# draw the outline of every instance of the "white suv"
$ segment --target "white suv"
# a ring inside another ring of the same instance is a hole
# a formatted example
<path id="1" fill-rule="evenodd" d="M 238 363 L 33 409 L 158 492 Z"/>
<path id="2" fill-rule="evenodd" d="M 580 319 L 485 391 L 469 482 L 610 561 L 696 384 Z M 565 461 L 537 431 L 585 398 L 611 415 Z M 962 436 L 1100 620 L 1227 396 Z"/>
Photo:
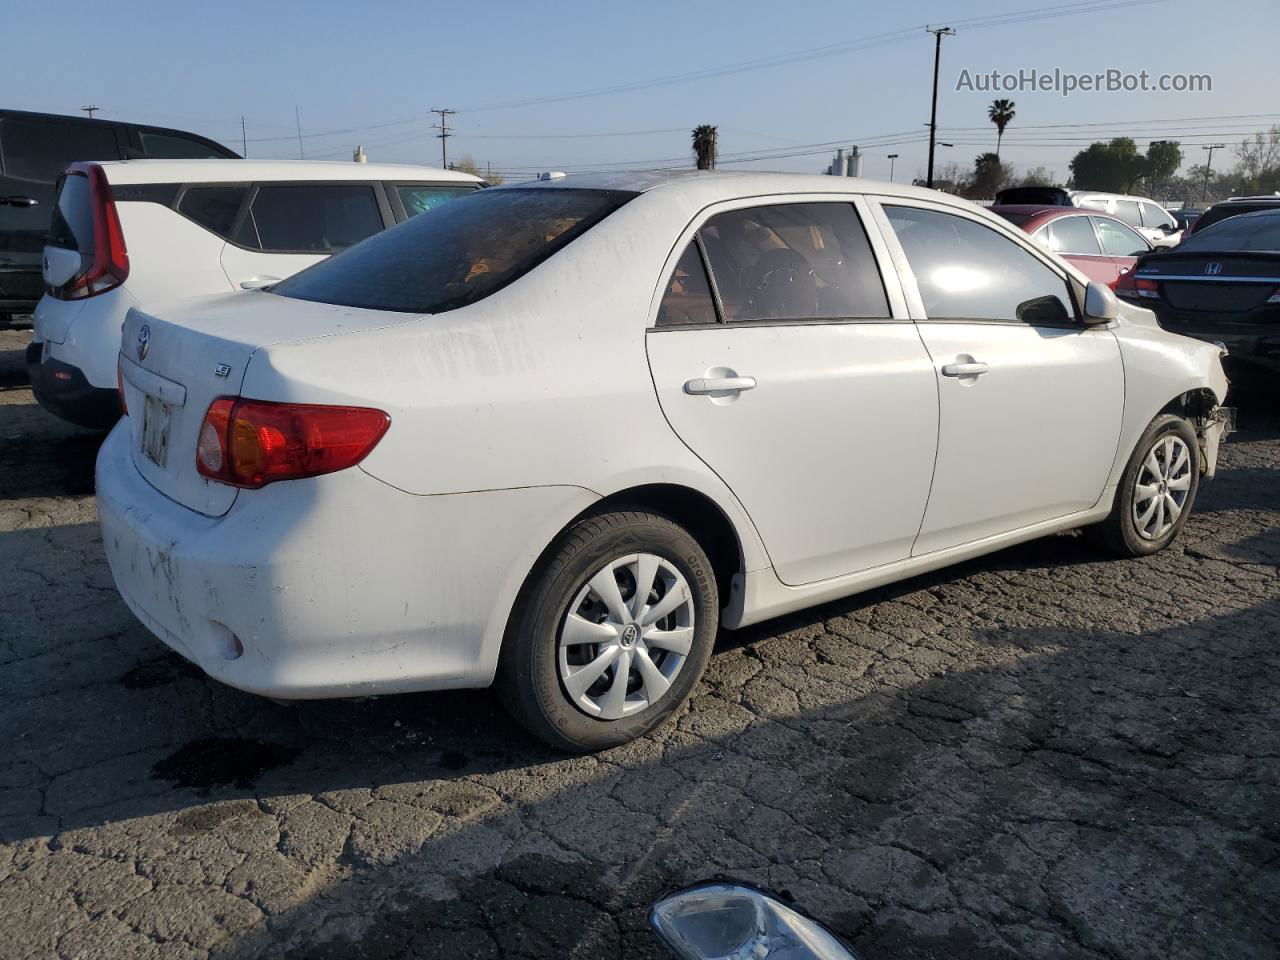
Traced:
<path id="1" fill-rule="evenodd" d="M 42 265 L 46 292 L 34 314 L 34 336 L 26 357 L 33 390 L 40 404 L 59 417 L 89 427 L 107 427 L 120 416 L 116 369 L 121 327 L 129 309 L 176 298 L 263 287 L 291 275 L 390 226 L 483 186 L 483 181 L 469 174 L 421 166 L 308 161 L 209 160 L 146 160 L 74 164 L 59 181 L 56 206 Z"/>

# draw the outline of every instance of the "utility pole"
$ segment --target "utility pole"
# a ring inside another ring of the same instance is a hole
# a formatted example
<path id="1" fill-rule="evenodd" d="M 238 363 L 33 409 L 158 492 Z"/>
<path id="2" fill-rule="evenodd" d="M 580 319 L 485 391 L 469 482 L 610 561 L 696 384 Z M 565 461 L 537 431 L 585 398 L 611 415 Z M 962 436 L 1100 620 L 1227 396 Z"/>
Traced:
<path id="1" fill-rule="evenodd" d="M 934 162 L 937 110 L 938 85 L 941 43 L 944 36 L 955 35 L 955 30 L 949 27 L 926 28 L 926 32 L 932 33 L 935 37 L 935 58 L 933 78 L 931 116 L 927 176 L 927 186 L 932 188 L 934 179 Z"/>
<path id="2" fill-rule="evenodd" d="M 456 114 L 457 110 L 433 108 L 429 111 L 440 116 L 440 123 L 431 125 L 440 131 L 436 137 L 441 140 L 441 147 L 442 167 L 448 168 L 446 142 L 449 137 L 453 135 L 453 128 L 448 125 L 447 116 Z"/>
<path id="3" fill-rule="evenodd" d="M 241 120 L 242 130 L 242 157 L 247 158 L 247 137 L 245 123 L 245 118 L 242 114 Z"/>
<path id="4" fill-rule="evenodd" d="M 299 149 L 299 155 L 300 159 L 305 159 L 302 136 L 300 126 L 300 115 L 297 105 L 295 105 L 295 119 Z"/>
<path id="5" fill-rule="evenodd" d="M 95 112 L 101 109 L 98 105 L 90 105 L 81 107 L 82 111 L 88 114 L 91 120 L 94 116 Z"/>
<path id="6" fill-rule="evenodd" d="M 1208 152 L 1208 157 L 1202 190 L 1202 200 L 1207 200 L 1207 190 L 1211 172 L 1213 152 L 1218 149 L 1226 149 L 1226 143 L 1216 143 L 1201 147 Z"/>
<path id="7" fill-rule="evenodd" d="M 899 155 L 895 153 L 887 155 L 891 165 L 890 170 L 890 181 L 894 182 L 894 170 L 895 162 Z"/>

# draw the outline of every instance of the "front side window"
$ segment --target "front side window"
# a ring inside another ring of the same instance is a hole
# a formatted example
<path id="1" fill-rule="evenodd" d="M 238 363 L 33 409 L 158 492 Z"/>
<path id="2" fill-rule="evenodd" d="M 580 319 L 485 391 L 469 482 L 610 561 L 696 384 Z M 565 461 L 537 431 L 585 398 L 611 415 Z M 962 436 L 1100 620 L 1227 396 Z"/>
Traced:
<path id="1" fill-rule="evenodd" d="M 736 210 L 715 215 L 698 231 L 728 322 L 786 320 L 882 318 L 889 317 L 887 298 L 869 241 L 853 206 L 847 202 L 781 204 Z"/>
<path id="2" fill-rule="evenodd" d="M 1126 225 L 1114 219 L 1097 217 L 1095 220 L 1104 253 L 1109 256 L 1133 257 L 1147 253 L 1150 245 L 1135 231 Z"/>
<path id="3" fill-rule="evenodd" d="M 1143 225 L 1149 228 L 1163 227 L 1176 229 L 1176 224 L 1174 220 L 1156 205 L 1149 203 L 1141 204 L 1142 211 Z"/>
<path id="4" fill-rule="evenodd" d="M 1050 249 L 1059 254 L 1092 255 L 1100 254 L 1098 242 L 1088 218 L 1081 215 L 1057 219 L 1051 222 L 1048 228 L 1050 239 Z"/>
<path id="5" fill-rule="evenodd" d="M 79 161 L 118 160 L 120 155 L 114 127 L 95 124 L 9 117 L 0 124 L 0 146 L 3 150 L 5 174 L 16 179 L 53 183 L 70 164 Z"/>
<path id="6" fill-rule="evenodd" d="M 448 203 L 426 216 L 416 217 L 379 234 L 337 256 L 317 264 L 273 286 L 272 293 L 298 299 L 398 312 L 439 313 L 479 301 L 524 275 L 634 197 L 629 191 L 526 187 L 484 190 L 462 202 Z"/>
<path id="7" fill-rule="evenodd" d="M 225 239 L 229 238 L 234 222 L 248 189 L 245 185 L 191 187 L 184 193 L 178 205 L 178 212 Z"/>
<path id="8" fill-rule="evenodd" d="M 394 187 L 403 205 L 407 216 L 412 217 L 434 209 L 445 203 L 474 193 L 476 188 L 471 186 L 448 186 L 421 184 L 401 184 Z"/>
<path id="9" fill-rule="evenodd" d="M 1031 324 L 1069 322 L 1074 316 L 1067 306 L 1066 280 L 1033 255 L 997 231 L 964 217 L 916 207 L 885 206 L 885 212 L 907 257 L 930 320 L 1020 320 Z"/>
<path id="10" fill-rule="evenodd" d="M 656 322 L 658 327 L 697 324 L 714 324 L 718 322 L 716 306 L 697 240 L 689 243 L 669 278 L 659 310 Z"/>
<path id="11" fill-rule="evenodd" d="M 384 225 L 373 186 L 364 184 L 345 185 L 263 185 L 259 189 L 235 239 L 241 245 L 264 251 L 327 254 L 348 248 L 382 230 Z"/>

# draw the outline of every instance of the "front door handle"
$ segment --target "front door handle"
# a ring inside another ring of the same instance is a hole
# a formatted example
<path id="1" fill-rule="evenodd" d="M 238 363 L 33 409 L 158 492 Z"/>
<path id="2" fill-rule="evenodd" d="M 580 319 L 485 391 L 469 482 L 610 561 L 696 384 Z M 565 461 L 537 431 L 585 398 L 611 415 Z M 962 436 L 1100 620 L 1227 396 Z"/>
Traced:
<path id="1" fill-rule="evenodd" d="M 757 382 L 754 377 L 747 377 L 735 376 L 733 377 L 703 378 L 691 379 L 684 384 L 684 390 L 687 394 L 696 395 L 703 395 L 722 392 L 738 392 L 756 388 Z"/>
<path id="2" fill-rule="evenodd" d="M 34 198 L 23 196 L 12 195 L 8 196 L 0 197 L 0 205 L 19 207 L 31 207 L 39 205 L 39 201 Z"/>
<path id="3" fill-rule="evenodd" d="M 976 377 L 989 372 L 989 365 L 983 362 L 960 362 L 943 365 L 941 370 L 942 376 L 953 377 Z"/>

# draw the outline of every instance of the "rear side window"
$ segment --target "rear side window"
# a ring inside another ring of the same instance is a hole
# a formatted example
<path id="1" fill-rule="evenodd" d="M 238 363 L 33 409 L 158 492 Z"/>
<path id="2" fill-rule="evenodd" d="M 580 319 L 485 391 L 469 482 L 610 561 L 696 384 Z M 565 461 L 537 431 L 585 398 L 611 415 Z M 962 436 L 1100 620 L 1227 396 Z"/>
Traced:
<path id="1" fill-rule="evenodd" d="M 50 228 L 49 246 L 77 251 L 86 256 L 92 256 L 94 251 L 94 220 L 90 185 L 86 176 L 78 174 L 68 174 L 61 182 Z"/>
<path id="2" fill-rule="evenodd" d="M 475 192 L 475 188 L 468 186 L 453 186 L 400 184 L 395 188 L 409 218 L 434 209 L 447 202 Z"/>
<path id="3" fill-rule="evenodd" d="M 226 186 L 195 187 L 187 189 L 178 205 L 178 212 L 202 226 L 225 239 L 229 239 L 236 216 L 247 193 L 247 186 L 241 185 Z"/>
<path id="4" fill-rule="evenodd" d="M 669 279 L 655 324 L 660 327 L 696 324 L 714 324 L 718 322 L 717 312 L 706 269 L 697 242 L 693 241 L 686 248 Z"/>
<path id="5" fill-rule="evenodd" d="M 1143 226 L 1150 228 L 1163 226 L 1168 227 L 1176 227 L 1175 221 L 1162 210 L 1153 204 L 1149 203 L 1141 203 Z"/>
<path id="6" fill-rule="evenodd" d="M 73 161 L 118 160 L 120 155 L 114 127 L 92 124 L 18 118 L 11 117 L 0 122 L 0 147 L 3 151 L 5 175 L 18 179 L 52 183 Z"/>
<path id="7" fill-rule="evenodd" d="M 207 144 L 195 139 L 166 134 L 143 131 L 139 131 L 143 153 L 147 158 L 168 159 L 191 159 L 224 158 L 228 156 L 227 152 L 219 151 Z"/>
<path id="8" fill-rule="evenodd" d="M 1150 247 L 1142 236 L 1124 224 L 1111 218 L 1095 218 L 1104 253 L 1109 256 L 1133 257 L 1147 253 Z"/>
<path id="9" fill-rule="evenodd" d="M 1140 226 L 1139 206 L 1136 201 L 1126 200 L 1116 200 L 1113 214 L 1123 222 L 1133 227 Z"/>
<path id="10" fill-rule="evenodd" d="M 517 188 L 482 191 L 462 202 L 446 204 L 427 216 L 414 218 L 367 240 L 349 251 L 300 272 L 272 287 L 272 293 L 294 298 L 357 307 L 415 313 L 440 313 L 481 300 L 522 276 L 635 196 L 632 192 L 565 188 Z"/>
<path id="11" fill-rule="evenodd" d="M 381 231 L 384 225 L 374 189 L 371 185 L 265 185 L 260 187 L 235 239 L 241 245 L 270 252 L 329 253 L 345 249 Z"/>
<path id="12" fill-rule="evenodd" d="M 884 318 L 889 316 L 887 299 L 877 265 L 857 213 L 851 204 L 830 202 L 782 204 L 730 211 L 714 216 L 698 231 L 722 302 L 726 322 L 749 321 Z"/>
<path id="13" fill-rule="evenodd" d="M 1088 217 L 1080 216 L 1073 216 L 1054 220 L 1048 225 L 1049 247 L 1053 252 L 1061 254 L 1094 255 L 1100 254 L 1098 242 Z"/>
<path id="14" fill-rule="evenodd" d="M 1066 306 L 1067 289 L 1065 279 L 1010 239 L 985 226 L 967 218 L 937 211 L 910 207 L 885 206 L 885 212 L 906 255 L 930 320 L 1019 320 L 1032 324 L 1069 322 L 1073 317 Z"/>

